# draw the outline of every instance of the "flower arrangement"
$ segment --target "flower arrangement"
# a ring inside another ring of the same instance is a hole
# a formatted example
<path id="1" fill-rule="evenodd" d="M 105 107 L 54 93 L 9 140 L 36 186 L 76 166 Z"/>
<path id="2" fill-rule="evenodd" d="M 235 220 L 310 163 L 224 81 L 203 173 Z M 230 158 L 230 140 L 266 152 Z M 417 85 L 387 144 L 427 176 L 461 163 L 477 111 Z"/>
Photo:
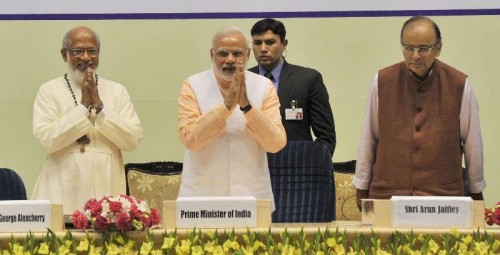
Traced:
<path id="1" fill-rule="evenodd" d="M 495 207 L 493 208 L 485 208 L 485 220 L 487 224 L 491 226 L 492 224 L 500 225 L 500 202 L 497 202 Z"/>
<path id="2" fill-rule="evenodd" d="M 234 230 L 226 230 L 218 231 L 194 229 L 182 234 L 177 230 L 153 233 L 148 231 L 144 236 L 129 236 L 128 232 L 112 232 L 107 235 L 90 235 L 88 232 L 78 237 L 70 232 L 56 234 L 49 229 L 45 236 L 28 233 L 24 239 L 13 236 L 9 242 L 0 249 L 0 254 L 13 254 L 17 255 L 34 254 L 87 254 L 91 255 L 114 254 L 171 255 L 175 254 L 184 255 L 192 254 L 245 255 L 263 254 L 272 255 L 301 255 L 305 254 L 316 255 L 342 255 L 375 254 L 380 255 L 405 254 L 500 254 L 500 241 L 491 233 L 475 231 L 471 234 L 464 234 L 455 229 L 438 237 L 427 234 L 402 233 L 395 231 L 384 241 L 376 231 L 366 234 L 358 232 L 351 236 L 342 230 L 319 230 L 306 234 L 303 230 L 293 233 L 284 230 L 277 236 L 272 234 L 270 230 L 257 232 L 249 229 L 245 232 L 236 234 Z"/>
<path id="3" fill-rule="evenodd" d="M 108 230 L 112 229 L 121 230 L 140 230 L 147 229 L 160 223 L 160 215 L 157 209 L 155 208 L 150 209 L 145 201 L 143 201 L 132 196 L 122 195 L 118 195 L 116 196 L 106 196 L 99 200 L 91 199 L 87 201 L 82 211 L 75 211 L 71 218 L 75 228 L 84 229 L 93 228 L 97 230 Z"/>

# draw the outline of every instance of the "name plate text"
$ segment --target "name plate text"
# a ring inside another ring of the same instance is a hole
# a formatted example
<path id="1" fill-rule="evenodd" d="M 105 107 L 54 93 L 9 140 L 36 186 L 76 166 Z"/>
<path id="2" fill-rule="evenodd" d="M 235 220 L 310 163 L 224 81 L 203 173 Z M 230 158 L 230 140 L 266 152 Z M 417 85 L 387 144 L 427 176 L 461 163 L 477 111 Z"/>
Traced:
<path id="1" fill-rule="evenodd" d="M 257 223 L 257 200 L 253 197 L 179 197 L 176 202 L 176 224 L 177 228 L 237 228 L 256 227 Z"/>
<path id="2" fill-rule="evenodd" d="M 46 232 L 47 228 L 51 228 L 51 205 L 49 200 L 13 200 L 9 201 L 0 201 L 0 232 Z"/>
<path id="3" fill-rule="evenodd" d="M 469 197 L 432 196 L 431 196 L 395 196 L 391 197 L 393 214 L 392 227 L 431 228 L 471 228 L 472 224 L 472 199 Z"/>

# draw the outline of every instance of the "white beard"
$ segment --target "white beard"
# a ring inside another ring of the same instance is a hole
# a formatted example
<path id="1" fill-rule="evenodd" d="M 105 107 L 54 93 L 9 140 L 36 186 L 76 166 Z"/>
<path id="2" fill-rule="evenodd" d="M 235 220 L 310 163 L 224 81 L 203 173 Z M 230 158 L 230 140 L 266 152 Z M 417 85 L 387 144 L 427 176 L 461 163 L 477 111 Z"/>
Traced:
<path id="1" fill-rule="evenodd" d="M 231 76 L 230 74 L 226 74 L 222 72 L 219 72 L 215 67 L 214 70 L 217 76 L 221 78 L 226 81 L 230 82 L 233 81 L 234 77 L 231 73 Z"/>
<path id="2" fill-rule="evenodd" d="M 226 81 L 230 82 L 233 81 L 234 77 L 234 74 L 230 74 L 224 73 L 220 68 L 219 70 L 215 64 L 214 63 L 213 69 L 216 76 L 225 80 Z M 246 64 L 245 62 L 244 69 L 245 71 L 246 69 Z"/>
<path id="3" fill-rule="evenodd" d="M 85 72 L 82 72 L 77 69 L 73 69 L 68 58 L 67 65 L 67 73 L 70 80 L 71 80 L 80 86 L 82 86 L 85 76 Z M 96 69 L 92 69 L 94 76 L 93 78 L 95 79 Z"/>
<path id="4" fill-rule="evenodd" d="M 84 73 L 79 71 L 80 70 L 75 69 L 73 70 L 69 65 L 67 70 L 68 76 L 69 79 L 74 82 L 80 86 L 83 84 L 84 77 Z"/>
<path id="5" fill-rule="evenodd" d="M 214 60 L 212 60 L 213 65 L 213 69 L 216 76 L 225 80 L 226 81 L 230 82 L 233 81 L 234 77 L 233 74 L 227 74 L 222 71 L 222 69 L 219 69 L 216 64 Z M 247 59 L 245 59 L 245 62 L 243 68 L 245 71 L 247 68 Z"/>

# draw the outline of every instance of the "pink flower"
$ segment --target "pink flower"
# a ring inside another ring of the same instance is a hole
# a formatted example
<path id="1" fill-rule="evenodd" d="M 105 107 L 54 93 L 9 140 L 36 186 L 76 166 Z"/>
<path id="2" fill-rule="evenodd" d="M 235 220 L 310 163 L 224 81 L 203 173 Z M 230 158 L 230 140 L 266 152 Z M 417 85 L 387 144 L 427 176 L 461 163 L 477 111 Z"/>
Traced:
<path id="1" fill-rule="evenodd" d="M 145 227 L 149 227 L 148 228 L 152 226 L 151 220 L 149 216 L 147 215 L 141 215 L 140 220 Z"/>
<path id="2" fill-rule="evenodd" d="M 492 214 L 492 220 L 496 225 L 500 225 L 500 208 L 497 204 L 497 207 Z"/>
<path id="3" fill-rule="evenodd" d="M 121 195 L 121 197 L 123 197 L 127 199 L 130 203 L 140 203 L 140 200 L 132 197 L 132 196 Z"/>
<path id="4" fill-rule="evenodd" d="M 110 201 L 109 204 L 109 210 L 114 213 L 118 213 L 121 212 L 122 208 L 122 206 L 121 202 L 115 201 Z"/>
<path id="5" fill-rule="evenodd" d="M 149 215 L 142 215 L 140 218 L 141 221 L 145 227 L 149 227 L 148 228 L 153 226 L 159 224 L 160 220 L 160 215 L 157 209 L 152 207 L 151 212 Z"/>
<path id="6" fill-rule="evenodd" d="M 494 224 L 499 225 L 500 225 L 500 202 L 497 202 L 495 207 L 493 208 L 485 208 L 485 213 L 484 218 L 485 216 L 485 222 L 490 226 Z"/>
<path id="7" fill-rule="evenodd" d="M 161 216 L 159 212 L 156 208 L 152 208 L 151 211 L 150 217 L 151 219 L 152 225 L 156 225 L 160 223 Z"/>
<path id="8" fill-rule="evenodd" d="M 149 209 L 146 203 L 132 196 L 122 195 L 117 196 L 106 196 L 99 200 L 93 199 L 89 199 L 86 203 L 83 211 L 75 211 L 72 217 L 72 221 L 74 226 L 81 229 L 92 228 L 99 230 L 108 230 L 112 226 L 119 230 L 127 230 L 134 227 L 140 230 L 159 224 L 160 220 L 160 214 L 156 208 Z M 141 221 L 142 224 L 135 226 L 131 223 L 135 221 Z"/>
<path id="9" fill-rule="evenodd" d="M 124 212 L 120 212 L 115 222 L 115 226 L 119 229 L 123 230 L 130 229 L 132 226 L 132 222 L 130 217 Z"/>
<path id="10" fill-rule="evenodd" d="M 83 229 L 87 229 L 88 225 L 88 221 L 84 214 L 78 211 L 75 211 L 72 217 L 71 217 L 73 225 L 77 228 Z"/>
<path id="11" fill-rule="evenodd" d="M 101 202 L 96 200 L 97 199 L 89 199 L 85 205 L 84 210 L 89 210 L 91 214 L 92 217 L 94 217 L 101 213 L 102 211 L 102 206 Z"/>
<path id="12" fill-rule="evenodd" d="M 137 206 L 136 204 L 132 204 L 130 208 L 130 212 L 129 213 L 132 218 L 139 218 L 142 212 L 139 211 Z"/>
<path id="13" fill-rule="evenodd" d="M 104 230 L 108 229 L 108 228 L 110 224 L 109 220 L 107 218 L 100 216 L 102 215 L 97 215 L 95 218 L 95 228 L 100 230 Z"/>
<path id="14" fill-rule="evenodd" d="M 489 208 L 485 208 L 485 220 L 487 224 L 491 226 L 492 225 L 494 224 L 493 219 L 493 210 Z"/>

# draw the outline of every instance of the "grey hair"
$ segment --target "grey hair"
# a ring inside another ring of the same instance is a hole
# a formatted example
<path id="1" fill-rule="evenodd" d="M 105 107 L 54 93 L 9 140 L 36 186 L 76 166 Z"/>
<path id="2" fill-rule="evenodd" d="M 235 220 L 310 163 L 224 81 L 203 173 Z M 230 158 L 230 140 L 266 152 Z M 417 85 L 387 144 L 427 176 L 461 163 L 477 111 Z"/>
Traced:
<path id="1" fill-rule="evenodd" d="M 216 40 L 223 36 L 226 36 L 232 34 L 239 34 L 243 36 L 245 40 L 245 44 L 248 49 L 250 48 L 250 42 L 249 38 L 244 32 L 241 28 L 234 26 L 227 26 L 229 27 L 224 27 L 218 30 L 214 35 L 212 39 L 212 48 L 214 47 Z"/>
<path id="2" fill-rule="evenodd" d="M 91 29 L 87 27 L 81 26 L 83 27 L 76 27 L 68 31 L 64 36 L 62 42 L 62 47 L 68 49 L 70 48 L 72 43 L 69 36 L 73 30 L 78 29 L 86 29 L 86 30 L 91 32 L 95 37 L 96 39 L 97 47 L 100 48 L 100 39 L 97 33 L 96 33 Z"/>

